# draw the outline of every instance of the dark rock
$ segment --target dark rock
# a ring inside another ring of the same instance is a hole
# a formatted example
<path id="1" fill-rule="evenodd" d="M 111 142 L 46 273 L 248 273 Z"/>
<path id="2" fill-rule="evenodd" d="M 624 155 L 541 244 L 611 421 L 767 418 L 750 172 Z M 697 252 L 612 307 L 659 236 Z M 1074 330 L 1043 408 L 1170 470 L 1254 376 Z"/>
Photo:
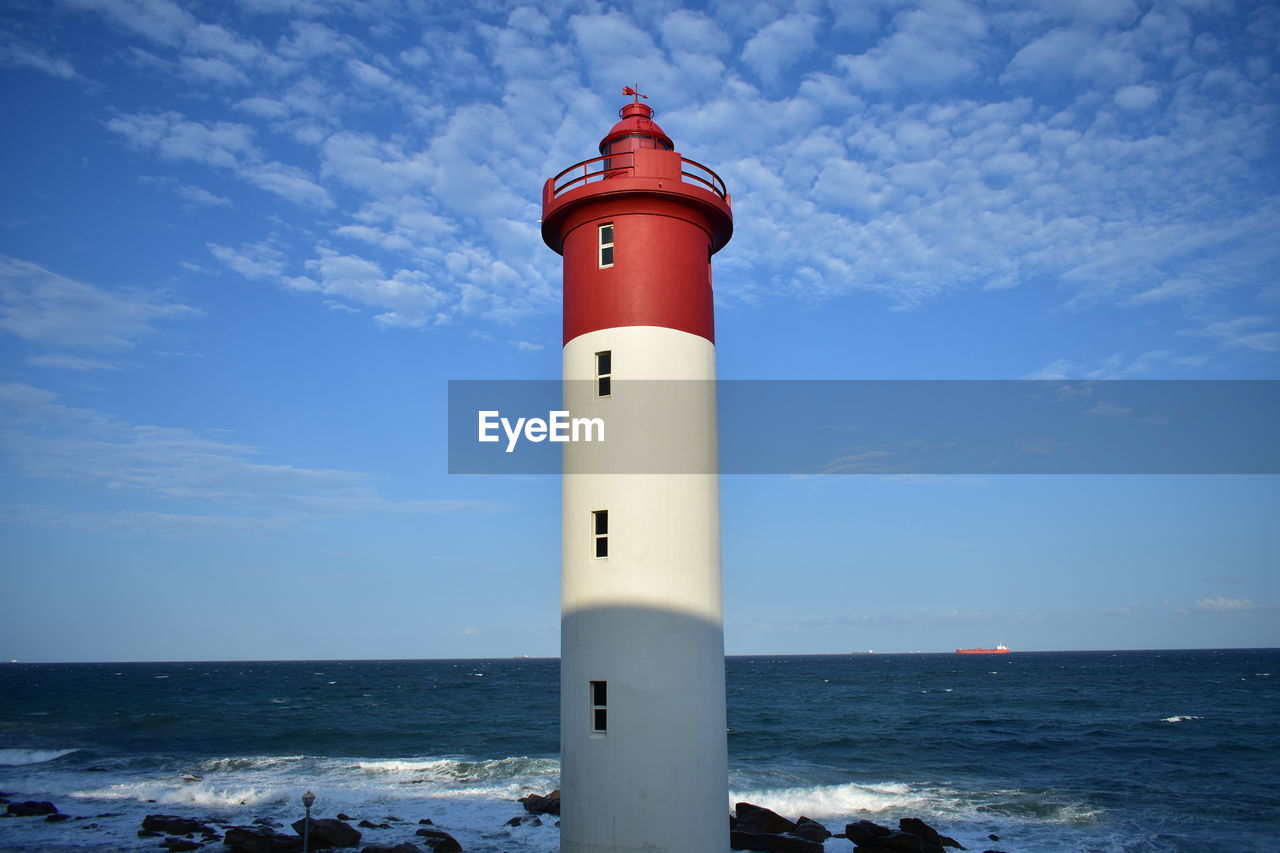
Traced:
<path id="1" fill-rule="evenodd" d="M 390 824 L 386 823 L 374 823 L 366 819 L 363 819 L 357 825 L 358 827 L 372 829 L 377 829 L 390 828 Z"/>
<path id="2" fill-rule="evenodd" d="M 144 830 L 146 829 L 137 831 L 137 837 L 143 838 L 150 837 L 162 837 L 163 833 L 151 830 Z"/>
<path id="3" fill-rule="evenodd" d="M 185 817 L 169 815 L 147 815 L 142 822 L 143 829 L 178 836 L 196 833 L 208 834 L 213 832 L 212 828 L 198 820 Z"/>
<path id="4" fill-rule="evenodd" d="M 860 820 L 846 825 L 844 835 L 856 845 L 869 845 L 888 835 L 892 830 L 867 820 Z"/>
<path id="5" fill-rule="evenodd" d="M 988 835 L 988 840 L 999 841 L 1000 837 L 993 833 Z"/>
<path id="6" fill-rule="evenodd" d="M 355 847 L 360 843 L 361 834 L 358 830 L 348 824 L 336 819 L 311 819 L 308 834 L 310 845 L 314 849 Z M 299 836 L 303 836 L 308 820 L 304 818 L 293 823 L 292 827 Z"/>
<path id="7" fill-rule="evenodd" d="M 386 816 L 383 820 L 395 822 L 400 822 L 402 819 L 398 817 L 394 816 Z"/>
<path id="8" fill-rule="evenodd" d="M 223 840 L 227 847 L 239 853 L 301 853 L 303 841 L 300 837 L 275 832 L 271 827 L 255 825 L 229 827 Z"/>
<path id="9" fill-rule="evenodd" d="M 18 817 L 43 816 L 57 813 L 57 809 L 52 803 L 41 801 L 27 801 L 18 803 L 9 803 L 6 809 L 7 814 Z"/>
<path id="10" fill-rule="evenodd" d="M 170 837 L 161 843 L 161 847 L 165 848 L 176 853 L 179 851 L 192 851 L 200 849 L 203 845 L 194 841 L 181 838 Z"/>
<path id="11" fill-rule="evenodd" d="M 433 853 L 462 853 L 463 849 L 459 843 L 449 834 L 441 830 L 423 828 L 418 830 L 415 834 L 421 837 Z"/>
<path id="12" fill-rule="evenodd" d="M 421 825 L 434 825 L 432 819 L 422 819 L 417 822 Z"/>
<path id="13" fill-rule="evenodd" d="M 942 850 L 935 845 L 927 845 L 924 839 L 917 835 L 900 831 L 891 831 L 887 834 L 876 839 L 867 846 L 874 851 L 892 851 L 896 853 L 932 853 L 934 849 Z"/>
<path id="14" fill-rule="evenodd" d="M 542 822 L 540 818 L 536 816 L 518 816 L 510 819 L 503 825 L 512 827 L 523 826 L 541 826 Z"/>
<path id="15" fill-rule="evenodd" d="M 736 819 L 732 826 L 739 831 L 749 833 L 769 833 L 773 834 L 790 832 L 796 828 L 795 823 L 766 808 L 743 802 L 735 804 L 735 813 Z"/>
<path id="16" fill-rule="evenodd" d="M 70 816 L 60 813 L 55 812 L 46 816 L 44 821 L 51 823 L 61 822 L 70 819 Z"/>
<path id="17" fill-rule="evenodd" d="M 730 847 L 735 850 L 763 851 L 763 853 L 823 853 L 824 848 L 822 843 L 790 835 L 775 834 L 737 830 L 731 830 L 730 835 Z"/>
<path id="18" fill-rule="evenodd" d="M 950 837 L 941 835 L 922 820 L 915 818 L 903 818 L 898 821 L 900 830 L 914 834 L 922 838 L 928 843 L 942 847 L 951 847 L 963 850 L 967 849 Z"/>
<path id="19" fill-rule="evenodd" d="M 530 814 L 549 814 L 560 815 L 560 790 L 556 789 L 543 797 L 534 793 L 518 799 Z"/>
<path id="20" fill-rule="evenodd" d="M 796 821 L 796 829 L 791 833 L 811 841 L 823 842 L 832 836 L 832 833 L 821 824 L 809 818 L 802 816 Z"/>
<path id="21" fill-rule="evenodd" d="M 344 813 L 338 813 L 336 816 L 337 819 L 343 821 L 351 821 L 355 819 L 349 816 Z"/>

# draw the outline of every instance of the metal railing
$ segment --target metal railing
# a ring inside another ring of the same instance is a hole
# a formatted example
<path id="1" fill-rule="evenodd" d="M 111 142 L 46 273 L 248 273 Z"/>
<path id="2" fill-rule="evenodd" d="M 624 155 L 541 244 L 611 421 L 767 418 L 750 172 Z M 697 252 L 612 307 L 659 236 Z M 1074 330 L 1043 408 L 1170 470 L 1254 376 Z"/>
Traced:
<path id="1" fill-rule="evenodd" d="M 623 152 L 593 158 L 576 164 L 564 170 L 553 178 L 551 195 L 553 199 L 578 186 L 617 177 L 632 177 L 635 171 L 634 154 L 630 152 Z M 683 182 L 708 189 L 723 200 L 727 195 L 724 183 L 718 175 L 706 166 L 681 156 L 681 178 Z"/>

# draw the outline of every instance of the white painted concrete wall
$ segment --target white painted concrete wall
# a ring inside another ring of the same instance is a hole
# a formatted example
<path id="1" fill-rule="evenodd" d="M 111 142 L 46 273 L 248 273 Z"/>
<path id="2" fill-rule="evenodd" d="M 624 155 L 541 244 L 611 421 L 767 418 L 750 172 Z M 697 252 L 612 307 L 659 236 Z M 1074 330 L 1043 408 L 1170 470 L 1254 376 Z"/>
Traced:
<path id="1" fill-rule="evenodd" d="M 566 444 L 563 496 L 562 674 L 562 805 L 561 850 L 565 853 L 719 853 L 728 849 L 727 757 L 718 482 L 715 463 L 715 346 L 699 336 L 660 327 L 624 327 L 588 333 L 569 342 L 564 351 L 564 374 L 566 382 L 566 407 L 576 416 L 600 414 L 617 425 L 625 415 L 629 436 L 652 434 L 660 441 L 684 443 L 677 457 L 696 461 L 697 474 L 575 474 L 584 445 Z M 608 733 L 591 734 L 589 681 L 608 681 Z M 594 399 L 595 352 L 612 351 L 614 392 L 610 399 Z M 609 558 L 593 557 L 592 510 L 609 510 Z M 664 403 L 658 383 L 645 383 L 644 402 L 628 399 L 627 380 L 701 380 L 680 386 Z M 633 441 L 628 452 L 644 452 Z"/>

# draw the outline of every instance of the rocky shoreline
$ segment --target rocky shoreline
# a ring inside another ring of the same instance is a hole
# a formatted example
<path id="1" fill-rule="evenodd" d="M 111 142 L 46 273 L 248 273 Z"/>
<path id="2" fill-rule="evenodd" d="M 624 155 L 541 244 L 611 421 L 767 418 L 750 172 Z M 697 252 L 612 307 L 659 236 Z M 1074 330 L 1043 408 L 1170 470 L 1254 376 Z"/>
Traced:
<path id="1" fill-rule="evenodd" d="M 301 853 L 306 835 L 308 850 L 358 849 L 362 853 L 465 853 L 465 849 L 451 833 L 424 817 L 415 822 L 391 815 L 375 820 L 354 818 L 341 812 L 334 817 L 301 819 L 290 824 L 291 833 L 273 818 L 261 817 L 244 826 L 220 819 L 158 814 L 146 815 L 137 833 L 138 838 L 155 840 L 156 850 L 249 853 Z M 895 829 L 862 819 L 846 823 L 843 832 L 833 833 L 821 822 L 802 816 L 792 820 L 761 806 L 740 801 L 729 816 L 731 849 L 756 853 L 821 853 L 850 850 L 854 853 L 946 853 L 947 848 L 966 850 L 957 840 L 941 834 L 918 818 L 902 817 Z M 92 817 L 66 815 L 48 801 L 13 802 L 0 794 L 0 829 L 4 819 L 39 820 L 52 824 L 68 823 L 83 832 L 99 828 Z M 531 794 L 518 800 L 525 812 L 505 822 L 506 827 L 541 826 L 545 818 L 559 825 L 560 793 L 557 789 L 545 795 Z M 371 831 L 380 837 L 376 843 L 367 843 L 364 835 Z M 98 820 L 120 816 L 110 813 L 98 815 Z M 999 841 L 998 835 L 989 835 L 988 840 Z M 1005 853 L 988 849 L 982 853 Z"/>

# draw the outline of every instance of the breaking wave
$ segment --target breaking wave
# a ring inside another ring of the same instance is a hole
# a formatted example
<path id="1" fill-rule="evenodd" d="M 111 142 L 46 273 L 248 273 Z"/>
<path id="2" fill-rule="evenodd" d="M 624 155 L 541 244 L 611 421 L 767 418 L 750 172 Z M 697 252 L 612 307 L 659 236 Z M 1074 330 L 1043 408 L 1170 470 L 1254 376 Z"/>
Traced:
<path id="1" fill-rule="evenodd" d="M 55 750 L 23 749 L 9 748 L 0 750 L 0 766 L 18 766 L 38 764 L 54 760 L 78 751 L 78 748 Z"/>

